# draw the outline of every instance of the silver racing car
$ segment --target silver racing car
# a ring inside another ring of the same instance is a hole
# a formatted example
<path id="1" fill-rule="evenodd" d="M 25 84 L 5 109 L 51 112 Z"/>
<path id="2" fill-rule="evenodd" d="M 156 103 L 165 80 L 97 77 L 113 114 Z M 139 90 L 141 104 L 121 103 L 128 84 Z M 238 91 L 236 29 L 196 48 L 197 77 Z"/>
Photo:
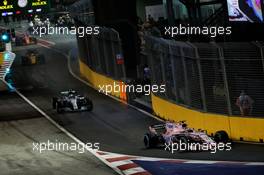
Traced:
<path id="1" fill-rule="evenodd" d="M 92 111 L 93 107 L 93 104 L 91 100 L 87 97 L 77 94 L 77 92 L 73 90 L 70 90 L 66 91 L 60 92 L 60 95 L 57 97 L 53 97 L 52 101 L 52 105 L 53 109 L 56 109 L 58 113 L 60 113 L 66 111 Z"/>

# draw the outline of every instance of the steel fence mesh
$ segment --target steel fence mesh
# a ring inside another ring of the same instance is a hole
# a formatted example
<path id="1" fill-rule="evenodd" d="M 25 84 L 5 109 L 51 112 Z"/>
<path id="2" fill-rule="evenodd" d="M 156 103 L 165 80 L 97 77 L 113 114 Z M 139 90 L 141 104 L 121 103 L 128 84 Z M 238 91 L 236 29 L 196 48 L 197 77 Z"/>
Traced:
<path id="1" fill-rule="evenodd" d="M 236 103 L 237 98 L 240 96 L 241 91 L 245 91 L 254 101 L 250 116 L 259 117 L 263 116 L 264 112 L 264 71 L 263 60 L 260 47 L 253 43 L 193 43 L 188 43 L 172 41 L 146 36 L 146 51 L 148 56 L 148 60 L 151 66 L 152 74 L 152 83 L 159 84 L 166 83 L 166 94 L 157 94 L 166 99 L 182 105 L 207 112 L 214 113 L 232 115 L 241 115 L 240 110 Z"/>
<path id="2" fill-rule="evenodd" d="M 125 72 L 124 65 L 122 64 L 118 64 L 117 59 L 117 55 L 123 55 L 122 52 L 122 48 L 121 41 L 118 35 L 118 33 L 111 29 L 110 28 L 100 27 L 100 34 L 98 35 L 89 35 L 81 38 L 77 37 L 78 44 L 79 48 L 79 53 L 81 60 L 85 63 L 93 70 L 97 72 L 110 77 L 114 79 L 120 80 L 124 78 L 125 76 Z"/>

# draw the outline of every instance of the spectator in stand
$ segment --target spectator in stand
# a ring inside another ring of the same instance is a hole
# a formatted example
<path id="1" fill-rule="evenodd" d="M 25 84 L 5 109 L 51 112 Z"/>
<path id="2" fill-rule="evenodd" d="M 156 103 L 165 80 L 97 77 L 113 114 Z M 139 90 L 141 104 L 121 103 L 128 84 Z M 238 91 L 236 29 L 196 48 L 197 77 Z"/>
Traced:
<path id="1" fill-rule="evenodd" d="M 147 21 L 151 24 L 149 25 L 155 25 L 156 22 L 155 21 L 153 17 L 149 14 L 148 17 Z"/>
<path id="2" fill-rule="evenodd" d="M 47 27 L 50 25 L 50 21 L 49 18 L 45 18 L 47 19 L 44 21 L 44 26 Z"/>
<path id="3" fill-rule="evenodd" d="M 59 17 L 58 22 L 57 20 L 57 25 L 60 27 L 64 25 L 65 21 L 64 21 L 63 17 Z"/>
<path id="4" fill-rule="evenodd" d="M 33 33 L 33 29 L 34 25 L 32 21 L 30 21 L 29 24 L 28 32 L 31 34 Z"/>
<path id="5" fill-rule="evenodd" d="M 143 69 L 143 84 L 146 85 L 150 85 L 151 83 L 151 71 L 148 65 L 146 63 Z"/>
<path id="6" fill-rule="evenodd" d="M 247 96 L 244 90 L 243 90 L 240 95 L 237 99 L 236 101 L 236 105 L 239 107 L 241 115 L 243 116 L 247 116 L 251 114 L 252 108 L 254 101 L 248 94 Z"/>

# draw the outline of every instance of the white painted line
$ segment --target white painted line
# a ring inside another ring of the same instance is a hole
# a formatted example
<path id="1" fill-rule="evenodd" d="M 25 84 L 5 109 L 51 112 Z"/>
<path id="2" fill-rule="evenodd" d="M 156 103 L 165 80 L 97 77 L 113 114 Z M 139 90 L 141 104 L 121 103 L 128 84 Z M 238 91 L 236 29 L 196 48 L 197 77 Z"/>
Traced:
<path id="1" fill-rule="evenodd" d="M 218 163 L 216 161 L 212 161 L 198 160 L 189 160 L 183 163 L 192 164 L 213 164 Z"/>
<path id="2" fill-rule="evenodd" d="M 131 175 L 136 173 L 145 172 L 147 171 L 145 170 L 144 169 L 140 167 L 135 167 L 137 168 L 131 168 L 123 171 L 124 174 L 127 175 Z"/>
<path id="3" fill-rule="evenodd" d="M 57 43 L 47 40 L 38 38 L 36 39 L 38 40 L 49 43 L 49 44 L 54 45 Z"/>
<path id="4" fill-rule="evenodd" d="M 16 89 L 17 88 L 12 87 L 13 90 L 24 100 L 29 104 L 42 115 L 56 127 L 63 132 L 69 137 L 77 143 L 80 144 L 86 144 L 84 143 L 72 134 L 69 131 L 62 127 L 43 111 L 39 108 L 32 102 Z M 122 171 L 121 171 L 116 167 L 111 166 L 111 163 L 107 162 L 105 159 L 101 158 L 99 154 L 95 153 L 99 150 L 93 150 L 89 149 L 87 150 L 97 158 L 100 160 L 109 167 L 113 169 L 116 172 L 121 175 L 123 175 Z M 8 87 L 9 85 L 4 79 L 3 81 Z M 63 54 L 65 57 L 65 54 L 59 51 L 55 50 L 56 51 L 59 53 Z M 52 49 L 48 47 L 47 47 L 45 48 Z M 67 54 L 66 57 L 67 59 Z M 53 48 L 52 50 L 54 50 Z"/>
<path id="5" fill-rule="evenodd" d="M 249 162 L 251 163 L 246 163 L 246 165 L 252 165 L 255 166 L 253 165 L 260 166 L 264 166 L 264 162 Z"/>
<path id="6" fill-rule="evenodd" d="M 101 157 L 105 159 L 116 158 L 124 157 L 124 155 L 116 154 L 113 154 L 109 155 L 101 155 Z"/>
<path id="7" fill-rule="evenodd" d="M 49 116 L 42 110 L 38 107 L 32 102 L 16 89 L 17 88 L 12 87 L 15 92 L 24 100 L 31 106 L 36 110 L 42 115 L 56 127 L 63 132 L 69 137 L 77 143 L 81 145 L 82 144 L 86 144 L 84 143 L 72 134 L 69 131 L 62 127 Z M 89 152 L 102 161 L 108 166 L 115 170 L 117 173 L 122 175 L 122 173 L 118 168 L 112 167 L 110 163 L 109 163 L 105 160 L 101 158 L 100 157 L 100 156 L 95 152 L 99 150 L 94 150 L 88 149 Z M 3 80 L 4 83 L 8 86 L 10 85 L 5 81 Z"/>
<path id="8" fill-rule="evenodd" d="M 37 43 L 37 45 L 50 49 L 52 49 L 48 46 L 46 46 L 40 43 Z"/>
<path id="9" fill-rule="evenodd" d="M 123 165 L 134 163 L 133 161 L 129 160 L 125 160 L 121 161 L 116 161 L 111 163 L 113 167 L 114 166 L 117 167 Z"/>

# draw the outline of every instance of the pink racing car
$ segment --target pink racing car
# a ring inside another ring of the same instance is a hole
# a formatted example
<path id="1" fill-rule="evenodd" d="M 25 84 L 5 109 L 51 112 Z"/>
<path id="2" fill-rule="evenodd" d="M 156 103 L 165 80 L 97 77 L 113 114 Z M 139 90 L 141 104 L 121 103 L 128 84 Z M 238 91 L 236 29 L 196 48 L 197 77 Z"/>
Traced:
<path id="1" fill-rule="evenodd" d="M 149 126 L 149 130 L 144 136 L 144 144 L 146 148 L 153 148 L 167 145 L 171 145 L 174 143 L 179 143 L 179 142 L 187 144 L 194 143 L 202 144 L 215 145 L 218 143 L 226 143 L 229 141 L 229 137 L 227 133 L 224 131 L 217 131 L 213 137 L 208 136 L 205 131 L 198 129 L 200 130 L 195 130 L 191 128 L 188 128 L 184 120 L 179 122 L 167 122 L 160 124 L 153 125 Z"/>

